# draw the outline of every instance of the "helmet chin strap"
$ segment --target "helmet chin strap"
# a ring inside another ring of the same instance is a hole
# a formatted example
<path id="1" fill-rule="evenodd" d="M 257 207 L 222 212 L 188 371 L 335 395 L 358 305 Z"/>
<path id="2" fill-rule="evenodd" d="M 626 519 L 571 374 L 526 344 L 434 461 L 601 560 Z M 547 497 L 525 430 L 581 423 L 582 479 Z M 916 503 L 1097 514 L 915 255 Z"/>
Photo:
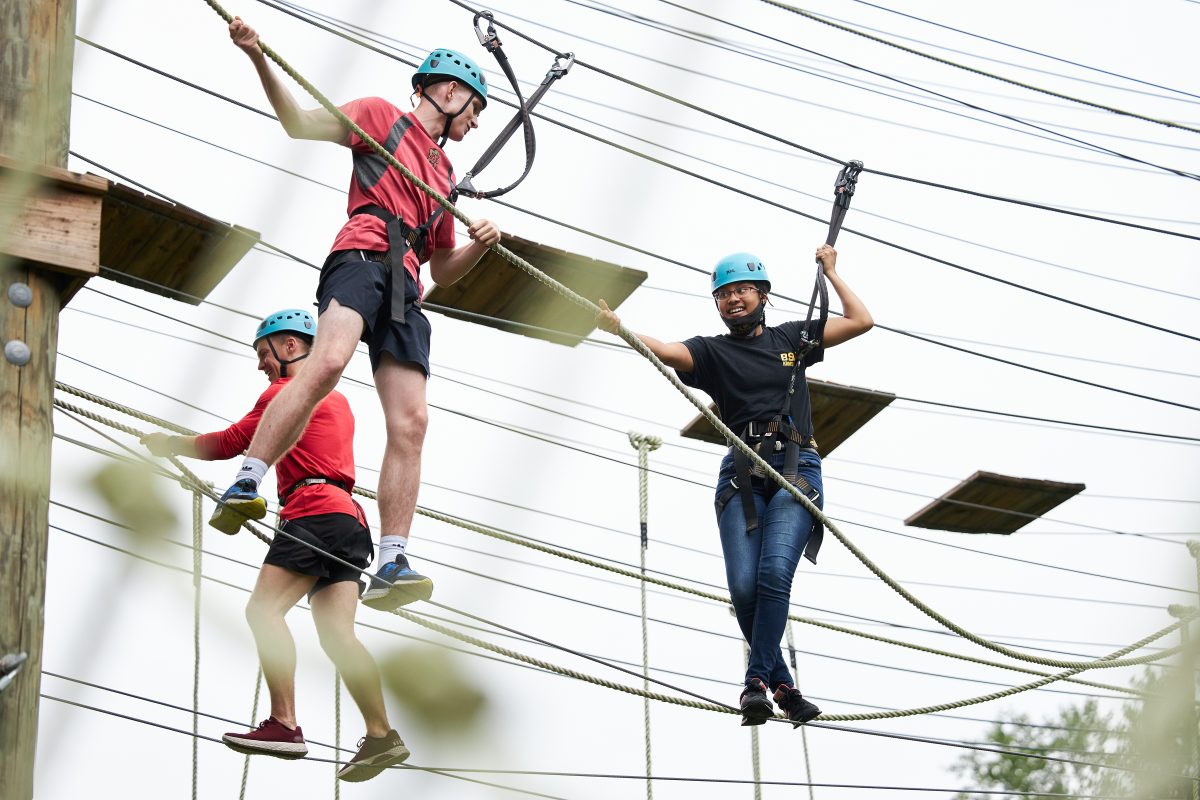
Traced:
<path id="1" fill-rule="evenodd" d="M 752 336 L 757 327 L 761 325 L 765 327 L 765 309 L 766 303 L 760 291 L 760 303 L 756 313 L 750 316 L 736 319 L 731 319 L 722 314 L 721 318 L 733 337 L 748 338 Z"/>
<path id="2" fill-rule="evenodd" d="M 268 335 L 267 342 L 273 356 L 280 365 L 280 377 L 288 377 L 287 370 L 288 365 L 306 359 L 311 353 L 307 351 L 298 357 L 288 360 L 283 359 L 279 354 L 274 345 L 272 339 Z"/>
<path id="3" fill-rule="evenodd" d="M 421 96 L 433 105 L 437 111 L 443 115 L 445 121 L 442 133 L 437 143 L 439 147 L 443 147 L 447 140 L 452 122 L 467 109 L 473 98 L 473 94 L 469 92 L 466 102 L 454 114 L 450 114 L 443 109 L 425 90 L 425 86 L 422 86 Z"/>

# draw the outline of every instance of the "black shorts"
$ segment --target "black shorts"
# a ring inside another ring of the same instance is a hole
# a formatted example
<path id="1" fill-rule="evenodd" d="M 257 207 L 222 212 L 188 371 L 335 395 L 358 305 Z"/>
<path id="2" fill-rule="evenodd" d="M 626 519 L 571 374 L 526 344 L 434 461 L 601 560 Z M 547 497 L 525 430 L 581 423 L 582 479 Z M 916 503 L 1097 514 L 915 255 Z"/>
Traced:
<path id="1" fill-rule="evenodd" d="M 318 591 L 331 584 L 346 581 L 357 581 L 360 596 L 366 586 L 359 571 L 327 557 L 290 537 L 295 537 L 364 570 L 370 566 L 375 553 L 369 529 L 363 526 L 356 517 L 341 513 L 332 513 L 301 517 L 294 520 L 283 520 L 279 528 L 291 536 L 276 534 L 263 563 L 284 568 L 298 573 L 317 577 L 317 581 L 308 594 L 310 598 Z"/>
<path id="2" fill-rule="evenodd" d="M 330 254 L 323 265 L 317 291 L 318 314 L 323 313 L 333 299 L 360 314 L 364 321 L 363 342 L 367 344 L 373 372 L 378 369 L 383 353 L 390 353 L 397 361 L 417 364 L 428 378 L 430 372 L 429 360 L 431 329 L 428 319 L 417 304 L 420 299 L 417 282 L 408 271 L 404 271 L 406 304 L 414 304 L 405 311 L 405 324 L 394 323 L 391 318 L 391 274 L 383 262 L 364 259 L 362 250 L 339 250 Z"/>

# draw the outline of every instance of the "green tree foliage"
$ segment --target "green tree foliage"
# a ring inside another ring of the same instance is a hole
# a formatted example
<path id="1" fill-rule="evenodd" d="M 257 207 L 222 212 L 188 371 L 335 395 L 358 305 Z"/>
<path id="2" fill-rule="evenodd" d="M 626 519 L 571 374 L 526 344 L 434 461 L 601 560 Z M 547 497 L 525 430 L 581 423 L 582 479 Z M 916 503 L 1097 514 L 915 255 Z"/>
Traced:
<path id="1" fill-rule="evenodd" d="M 968 785 L 956 800 L 987 800 L 991 796 L 975 793 L 982 790 L 1009 790 L 1032 793 L 1033 798 L 1096 796 L 1127 798 L 1131 800 L 1192 800 L 1194 781 L 1186 777 L 1196 775 L 1195 734 L 1194 671 L 1171 667 L 1146 672 L 1133 686 L 1142 693 L 1142 699 L 1129 700 L 1118 713 L 1104 713 L 1095 699 L 1061 709 L 1057 714 L 1037 723 L 1025 715 L 1016 715 L 994 725 L 985 736 L 987 745 L 1014 752 L 1010 754 L 969 751 L 952 768 Z M 1051 756 L 1069 761 L 1050 760 L 1039 756 Z"/>

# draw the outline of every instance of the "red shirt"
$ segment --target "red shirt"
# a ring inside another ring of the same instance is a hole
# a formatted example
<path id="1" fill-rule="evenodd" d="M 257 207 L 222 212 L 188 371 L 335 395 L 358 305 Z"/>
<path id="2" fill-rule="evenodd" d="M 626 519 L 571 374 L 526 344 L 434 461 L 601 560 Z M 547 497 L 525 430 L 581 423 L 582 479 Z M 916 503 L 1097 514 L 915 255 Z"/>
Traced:
<path id="1" fill-rule="evenodd" d="M 383 251 L 388 249 L 385 222 L 369 214 L 352 215 L 353 211 L 365 205 L 376 205 L 402 217 L 406 223 L 414 227 L 423 224 L 439 209 L 439 205 L 390 165 L 356 134 L 351 133 L 347 142 L 353 154 L 353 171 L 348 193 L 348 220 L 336 237 L 332 250 L 361 249 Z M 389 102 L 376 96 L 352 101 L 339 108 L 366 133 L 395 155 L 396 159 L 444 197 L 448 197 L 456 184 L 452 166 L 449 159 L 411 112 L 407 114 Z M 435 248 L 454 248 L 455 238 L 452 215 L 442 212 L 429 234 L 427 253 Z M 411 249 L 405 258 L 405 265 L 420 287 L 420 259 Z"/>
<path id="2" fill-rule="evenodd" d="M 282 493 L 306 477 L 324 477 L 341 481 L 347 490 L 354 488 L 355 476 L 352 444 L 354 429 L 354 419 L 347 401 L 339 392 L 333 391 L 319 403 L 298 441 L 276 464 L 277 485 Z M 208 460 L 222 460 L 238 456 L 248 447 L 267 406 L 291 378 L 280 378 L 266 389 L 248 414 L 225 430 L 196 436 L 195 445 L 199 457 Z M 321 514 L 342 513 L 358 518 L 363 525 L 367 524 L 362 510 L 347 491 L 330 484 L 318 484 L 299 488 L 290 495 L 279 516 L 286 520 Z"/>

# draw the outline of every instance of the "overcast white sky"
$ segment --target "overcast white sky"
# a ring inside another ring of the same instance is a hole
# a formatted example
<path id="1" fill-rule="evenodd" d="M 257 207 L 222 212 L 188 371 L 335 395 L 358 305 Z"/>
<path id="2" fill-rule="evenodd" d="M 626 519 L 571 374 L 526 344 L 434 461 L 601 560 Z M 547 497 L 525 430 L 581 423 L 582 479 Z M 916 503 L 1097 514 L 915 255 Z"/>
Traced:
<path id="1" fill-rule="evenodd" d="M 1194 568 L 1182 544 L 1197 525 L 1196 444 L 1028 424 L 897 401 L 825 461 L 826 508 L 857 544 L 923 599 L 970 629 L 1021 647 L 1098 657 L 1171 622 L 1163 607 L 1195 596 L 1148 585 L 1194 589 Z M 636 469 L 458 416 L 461 411 L 633 463 L 625 430 L 662 434 L 668 444 L 652 455 L 650 480 L 650 569 L 723 586 L 710 494 L 721 449 L 677 437 L 694 409 L 636 355 L 603 346 L 564 347 L 432 315 L 434 374 L 420 504 L 626 563 L 638 561 Z M 1196 181 L 1104 155 L 655 2 L 616 6 L 769 53 L 798 70 L 699 44 L 561 0 L 501 2 L 496 15 L 562 51 L 814 149 L 897 173 L 1198 234 Z M 264 240 L 319 264 L 345 214 L 344 188 L 351 160 L 334 145 L 290 142 L 275 123 L 80 44 L 75 53 L 75 92 L 224 147 L 225 151 L 75 97 L 71 149 L 201 212 L 260 231 Z M 864 175 L 846 225 L 940 259 L 1196 336 L 1197 243 Z M 838 267 L 880 322 L 1056 372 L 1189 405 L 1197 399 L 1197 342 L 1083 311 L 843 233 Z M 540 121 L 535 169 L 511 203 L 704 269 L 735 249 L 758 253 L 781 293 L 806 297 L 823 226 Z M 53 505 L 46 610 L 45 670 L 184 707 L 191 703 L 191 581 L 66 532 L 190 567 L 187 550 L 128 541 L 112 526 Z M 203 431 L 243 415 L 265 385 L 248 350 L 200 330 L 248 341 L 255 321 L 207 304 L 195 308 L 96 279 L 62 313 L 58 379 Z M 392 697 L 393 720 L 422 766 L 644 774 L 641 699 L 467 654 L 454 664 L 490 701 L 472 732 L 441 736 Z M 418 517 L 411 552 L 443 603 L 607 659 L 640 660 L 637 584 Z M 804 212 L 827 218 L 836 166 L 576 67 L 541 106 L 545 115 Z M 1196 412 L 1034 374 L 879 330 L 831 352 L 811 376 L 915 398 L 1109 426 L 1200 437 Z M 1194 48 L 1200 5 L 1182 0 L 1082 3 L 1049 1 L 996 4 L 903 3 L 907 13 L 1179 90 L 1197 92 Z M 1200 136 L 1079 106 L 925 61 L 751 1 L 702 3 L 702 10 L 810 49 L 1157 164 L 1198 172 Z M 190 737 L 50 700 L 42 704 L 36 796 L 52 800 L 93 792 L 182 797 L 190 790 Z M 801 688 L 830 713 L 923 706 L 987 693 L 1024 677 L 797 625 Z M 266 108 L 254 73 L 204 2 L 80 1 L 77 30 L 89 39 L 225 95 Z M 1071 95 L 1200 126 L 1199 101 L 948 32 L 850 0 L 819 0 L 808 7 L 925 50 Z M 722 332 L 702 275 L 494 204 L 463 200 L 462 209 L 523 237 L 648 272 L 647 282 L 618 310 L 629 327 L 669 339 Z M 655 590 L 649 600 L 651 656 L 657 677 L 722 702 L 735 701 L 743 666 L 735 622 L 721 606 Z M 803 564 L 792 592 L 797 612 L 877 633 L 986 657 L 982 648 L 944 636 L 828 536 L 818 568 Z M 1010 538 L 904 529 L 902 519 L 976 470 L 1087 484 L 1084 493 Z M 249 0 L 230 6 L 335 102 L 376 94 L 406 106 L 410 69 Z M 810 728 L 813 781 L 953 789 L 953 748 Z M 750 737 L 734 717 L 653 704 L 654 773 L 667 776 L 750 779 Z M 200 709 L 248 722 L 256 664 L 237 588 L 204 583 Z M 464 12 L 447 2 L 311 3 L 398 41 L 409 57 L 450 46 L 488 63 Z M 209 299 L 254 316 L 311 303 L 317 275 L 306 267 L 256 250 L 241 262 Z M 299 720 L 310 740 L 333 741 L 333 676 L 303 611 L 297 609 Z M 107 460 L 62 440 L 55 443 L 52 500 L 98 515 L 111 513 L 86 482 Z M 249 797 L 332 794 L 331 766 L 258 759 L 250 767 Z M 426 796 L 479 798 L 515 795 L 417 771 L 342 788 L 345 797 Z M 190 728 L 189 714 L 45 675 L 43 692 L 173 727 Z M 342 385 L 356 413 L 359 483 L 373 488 L 383 440 L 379 407 L 368 388 Z M 264 546 L 246 534 L 230 539 L 205 529 L 205 574 L 247 588 L 255 572 L 216 556 L 259 564 Z M 570 798 L 643 797 L 641 781 L 499 776 L 498 783 Z M 759 737 L 764 780 L 805 781 L 800 733 L 772 724 Z M 1051 713 L 1089 690 L 1066 684 L 959 712 L 977 720 Z M 854 724 L 863 729 L 960 740 L 981 739 L 987 723 L 939 716 Z M 236 794 L 243 760 L 218 744 L 200 742 L 201 797 Z M 364 640 L 381 659 L 431 633 L 363 608 Z M 450 157 L 463 173 L 509 117 L 498 102 Z M 656 798 L 752 797 L 751 786 L 658 782 Z M 507 646 L 625 684 L 637 680 L 545 647 L 480 634 Z M 510 35 L 505 49 L 522 79 L 540 81 L 551 55 Z M 478 183 L 492 187 L 519 173 L 523 149 L 515 142 Z M 821 789 L 817 798 L 928 797 L 930 793 Z M 181 517 L 175 538 L 188 540 L 190 497 L 161 481 Z M 111 449 L 113 445 L 60 414 L 56 432 Z M 347 697 L 342 705 L 342 742 L 353 747 L 361 723 Z M 224 485 L 234 464 L 198 464 L 200 475 Z M 201 733 L 215 737 L 235 726 L 202 718 Z M 1125 685 L 1137 672 L 1115 669 L 1096 679 Z M 369 381 L 367 359 L 355 358 L 347 376 Z M 804 789 L 763 787 L 763 797 L 797 796 Z M 1097 573 L 1095 578 L 988 554 Z M 778 301 L 773 322 L 803 311 Z M 303 181 L 235 153 L 301 173 Z"/>

